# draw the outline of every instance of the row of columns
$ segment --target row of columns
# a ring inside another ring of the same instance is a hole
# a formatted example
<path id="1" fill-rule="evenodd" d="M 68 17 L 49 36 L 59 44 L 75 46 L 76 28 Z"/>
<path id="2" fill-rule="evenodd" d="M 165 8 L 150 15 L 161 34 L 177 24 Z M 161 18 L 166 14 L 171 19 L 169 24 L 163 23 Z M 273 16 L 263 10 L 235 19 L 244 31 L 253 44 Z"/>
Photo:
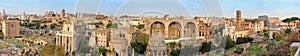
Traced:
<path id="1" fill-rule="evenodd" d="M 74 47 L 73 46 L 73 38 L 70 36 L 57 35 L 56 38 L 56 44 L 57 46 L 61 46 L 61 47 L 65 49 L 63 50 L 72 51 L 73 51 Z"/>
<path id="2" fill-rule="evenodd" d="M 150 50 L 150 55 L 148 56 L 167 56 L 165 52 L 167 51 L 159 50 L 152 50 L 151 52 Z"/>
<path id="3" fill-rule="evenodd" d="M 207 32 L 203 31 L 199 31 L 199 36 L 203 36 L 207 35 Z"/>

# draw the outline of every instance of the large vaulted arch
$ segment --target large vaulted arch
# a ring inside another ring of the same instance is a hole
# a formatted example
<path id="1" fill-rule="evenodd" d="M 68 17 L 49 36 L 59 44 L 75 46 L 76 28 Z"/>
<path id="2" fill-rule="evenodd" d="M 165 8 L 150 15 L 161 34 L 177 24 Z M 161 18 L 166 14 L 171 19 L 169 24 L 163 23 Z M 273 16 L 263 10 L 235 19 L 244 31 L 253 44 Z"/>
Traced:
<path id="1" fill-rule="evenodd" d="M 157 33 L 165 35 L 165 27 L 164 23 L 160 22 L 156 21 L 158 22 L 155 22 L 151 24 L 150 35 L 154 34 L 152 33 Z"/>
<path id="2" fill-rule="evenodd" d="M 192 22 L 188 22 L 184 27 L 184 37 L 196 37 L 196 25 Z"/>
<path id="3" fill-rule="evenodd" d="M 181 24 L 178 22 L 171 22 L 168 27 L 168 38 L 173 39 L 177 39 L 181 37 L 180 33 L 181 31 Z"/>

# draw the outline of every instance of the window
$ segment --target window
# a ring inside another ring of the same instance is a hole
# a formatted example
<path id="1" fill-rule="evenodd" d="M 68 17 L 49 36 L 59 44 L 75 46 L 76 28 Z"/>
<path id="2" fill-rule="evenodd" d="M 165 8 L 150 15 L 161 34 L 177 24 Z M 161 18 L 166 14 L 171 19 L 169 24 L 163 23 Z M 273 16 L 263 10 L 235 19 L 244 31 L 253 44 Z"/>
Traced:
<path id="1" fill-rule="evenodd" d="M 69 44 L 69 37 L 67 37 L 67 44 Z"/>
<path id="2" fill-rule="evenodd" d="M 194 29 L 192 32 L 195 33 Z"/>

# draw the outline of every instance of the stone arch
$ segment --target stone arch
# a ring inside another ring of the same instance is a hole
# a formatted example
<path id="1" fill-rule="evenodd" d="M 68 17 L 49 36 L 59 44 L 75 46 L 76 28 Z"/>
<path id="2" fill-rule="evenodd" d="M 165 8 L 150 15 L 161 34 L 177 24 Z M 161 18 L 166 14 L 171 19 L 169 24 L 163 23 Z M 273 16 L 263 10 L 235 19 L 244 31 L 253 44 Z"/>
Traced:
<path id="1" fill-rule="evenodd" d="M 180 23 L 175 21 L 173 22 L 171 22 L 168 26 L 168 38 L 173 39 L 177 39 L 181 37 L 181 29 L 182 27 Z"/>
<path id="2" fill-rule="evenodd" d="M 207 26 L 202 25 L 198 25 L 199 29 L 199 34 L 197 35 L 201 36 L 205 36 L 206 34 L 204 28 Z"/>
<path id="3" fill-rule="evenodd" d="M 184 27 L 184 37 L 196 37 L 196 27 L 195 23 L 191 22 L 188 22 Z"/>
<path id="4" fill-rule="evenodd" d="M 155 21 L 157 22 L 153 22 L 151 25 L 150 30 L 150 35 L 152 35 L 152 33 L 160 33 L 164 35 L 165 35 L 165 24 L 163 22 Z"/>

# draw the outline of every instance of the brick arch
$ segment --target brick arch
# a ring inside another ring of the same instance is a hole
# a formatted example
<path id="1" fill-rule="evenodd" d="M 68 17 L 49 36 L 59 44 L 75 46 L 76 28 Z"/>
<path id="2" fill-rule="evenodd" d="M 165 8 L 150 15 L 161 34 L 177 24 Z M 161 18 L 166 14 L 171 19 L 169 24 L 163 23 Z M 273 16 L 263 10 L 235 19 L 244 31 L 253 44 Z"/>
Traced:
<path id="1" fill-rule="evenodd" d="M 184 37 L 196 37 L 197 35 L 197 25 L 193 22 L 187 22 L 184 27 L 184 31 L 183 29 L 184 33 Z"/>
<path id="2" fill-rule="evenodd" d="M 164 37 L 166 38 L 169 37 L 169 31 L 173 31 L 168 29 L 169 27 L 169 25 L 171 25 L 175 23 L 178 25 L 180 25 L 180 37 L 187 37 L 189 34 L 193 36 L 193 37 L 197 37 L 199 33 L 198 30 L 198 28 L 197 21 L 192 20 L 188 19 L 168 19 L 170 20 L 158 18 L 154 18 L 152 19 L 146 19 L 147 23 L 146 21 L 146 29 L 147 29 L 146 33 L 150 35 L 151 35 L 152 28 L 151 25 L 154 25 L 152 24 L 159 22 L 161 23 L 165 26 L 164 31 L 165 29 L 164 33 Z M 187 27 L 186 25 L 192 26 L 190 25 L 195 26 L 191 29 L 190 30 L 191 32 L 194 31 L 193 33 L 184 33 L 188 31 L 185 27 Z"/>
<path id="3" fill-rule="evenodd" d="M 165 31 L 166 33 L 165 29 L 166 27 L 165 23 L 158 21 L 156 21 L 150 24 L 150 35 L 153 33 L 159 32 L 160 33 L 164 35 L 165 35 Z"/>
<path id="4" fill-rule="evenodd" d="M 207 27 L 206 26 L 202 24 L 200 24 L 199 26 L 198 24 L 199 34 L 197 35 L 201 36 L 205 36 L 205 31 L 204 30 L 206 29 L 203 29 Z"/>
<path id="5" fill-rule="evenodd" d="M 177 22 L 178 21 L 173 21 L 172 23 L 171 21 L 168 25 L 168 30 L 167 28 L 168 34 L 168 38 L 173 39 L 177 39 L 181 37 L 182 36 L 181 34 L 182 30 L 182 26 L 181 23 Z"/>

